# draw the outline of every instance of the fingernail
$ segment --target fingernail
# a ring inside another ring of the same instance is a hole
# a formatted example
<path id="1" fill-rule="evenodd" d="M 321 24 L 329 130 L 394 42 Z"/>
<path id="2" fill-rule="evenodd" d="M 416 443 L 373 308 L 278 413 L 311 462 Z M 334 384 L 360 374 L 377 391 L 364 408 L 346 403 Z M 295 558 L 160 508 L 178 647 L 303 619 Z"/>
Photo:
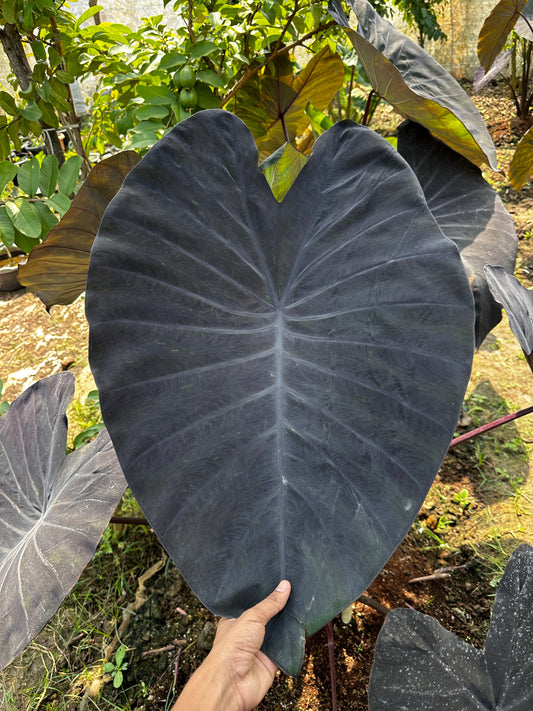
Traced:
<path id="1" fill-rule="evenodd" d="M 288 589 L 289 585 L 289 581 L 285 580 L 282 580 L 278 585 L 275 590 L 279 592 L 284 592 Z"/>

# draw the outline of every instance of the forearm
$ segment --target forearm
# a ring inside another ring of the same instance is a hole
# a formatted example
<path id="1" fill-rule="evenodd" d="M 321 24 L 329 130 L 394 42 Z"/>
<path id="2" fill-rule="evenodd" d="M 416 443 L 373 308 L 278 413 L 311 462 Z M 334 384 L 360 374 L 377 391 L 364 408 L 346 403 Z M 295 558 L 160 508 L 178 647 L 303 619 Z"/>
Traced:
<path id="1" fill-rule="evenodd" d="M 201 666 L 196 670 L 187 683 L 171 711 L 242 711 L 231 684 L 220 674 L 220 664 L 213 663 L 209 655 Z"/>

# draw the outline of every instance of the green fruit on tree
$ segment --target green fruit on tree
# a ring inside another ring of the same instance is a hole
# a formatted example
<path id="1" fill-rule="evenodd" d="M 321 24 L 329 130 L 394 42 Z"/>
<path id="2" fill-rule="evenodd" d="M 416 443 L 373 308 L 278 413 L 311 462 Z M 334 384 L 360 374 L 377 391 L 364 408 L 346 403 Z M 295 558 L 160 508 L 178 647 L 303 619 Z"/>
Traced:
<path id="1" fill-rule="evenodd" d="M 184 87 L 180 92 L 179 96 L 179 100 L 181 104 L 184 108 L 194 108 L 197 104 L 197 94 L 194 88 L 190 87 Z"/>
<path id="2" fill-rule="evenodd" d="M 173 74 L 172 80 L 173 86 L 179 89 L 181 87 L 180 78 L 180 70 L 178 70 Z"/>
<path id="3" fill-rule="evenodd" d="M 179 72 L 179 82 L 181 86 L 187 88 L 191 88 L 195 85 L 196 81 L 196 75 L 193 69 L 189 65 L 185 65 Z"/>

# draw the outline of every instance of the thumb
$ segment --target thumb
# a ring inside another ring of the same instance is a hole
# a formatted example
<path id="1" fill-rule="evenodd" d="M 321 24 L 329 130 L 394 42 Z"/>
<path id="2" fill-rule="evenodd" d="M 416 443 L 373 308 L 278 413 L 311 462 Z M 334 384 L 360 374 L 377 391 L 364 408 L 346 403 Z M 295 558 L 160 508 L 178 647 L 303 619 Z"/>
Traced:
<path id="1" fill-rule="evenodd" d="M 288 600 L 291 590 L 291 583 L 287 580 L 282 580 L 273 592 L 263 600 L 248 610 L 249 615 L 256 621 L 261 623 L 262 625 L 266 625 L 268 621 L 284 608 Z"/>

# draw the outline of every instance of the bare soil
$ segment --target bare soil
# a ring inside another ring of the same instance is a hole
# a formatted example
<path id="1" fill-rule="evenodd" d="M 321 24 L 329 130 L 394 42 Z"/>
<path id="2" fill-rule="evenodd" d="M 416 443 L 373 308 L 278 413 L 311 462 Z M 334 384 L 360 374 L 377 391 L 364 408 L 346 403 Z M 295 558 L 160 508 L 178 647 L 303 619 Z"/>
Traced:
<path id="1" fill-rule="evenodd" d="M 109 709 L 134 709 L 141 711 L 169 710 L 179 691 L 209 650 L 217 621 L 195 598 L 148 528 L 110 526 L 96 555 L 58 613 L 27 650 L 0 675 L 0 709 L 11 711 Z M 435 617 L 447 628 L 477 647 L 483 647 L 496 586 L 511 550 L 524 540 L 533 543 L 533 478 L 530 474 L 533 424 L 525 418 L 450 451 L 410 533 L 366 593 L 370 598 L 389 608 L 408 605 Z M 87 363 L 87 326 L 83 312 L 83 297 L 70 307 L 54 307 L 49 315 L 35 297 L 23 290 L 4 296 L 0 303 L 0 377 L 4 383 L 3 398 L 11 401 L 35 380 L 68 367 L 76 373 L 78 381 L 77 399 L 80 403 L 94 386 Z M 504 318 L 476 355 L 459 433 L 515 409 L 533 404 L 532 375 Z M 375 641 L 383 620 L 383 614 L 360 602 L 354 604 L 350 623 L 334 620 L 338 709 L 366 711 L 368 683 Z M 331 709 L 331 692 L 326 633 L 324 629 L 308 640 L 302 673 L 293 679 L 278 672 L 274 685 L 259 707 L 262 711 Z M 514 192 L 504 174 L 488 174 L 515 220 L 521 244 L 516 273 L 526 286 L 533 287 L 533 186 Z M 519 130 L 501 87 L 490 87 L 474 99 L 483 112 L 506 170 Z M 115 640 L 125 607 L 134 600 L 141 576 L 160 560 L 161 568 L 146 580 L 146 601 L 136 612 L 118 640 L 128 647 L 123 685 L 116 690 L 101 668 L 106 647 Z"/>

